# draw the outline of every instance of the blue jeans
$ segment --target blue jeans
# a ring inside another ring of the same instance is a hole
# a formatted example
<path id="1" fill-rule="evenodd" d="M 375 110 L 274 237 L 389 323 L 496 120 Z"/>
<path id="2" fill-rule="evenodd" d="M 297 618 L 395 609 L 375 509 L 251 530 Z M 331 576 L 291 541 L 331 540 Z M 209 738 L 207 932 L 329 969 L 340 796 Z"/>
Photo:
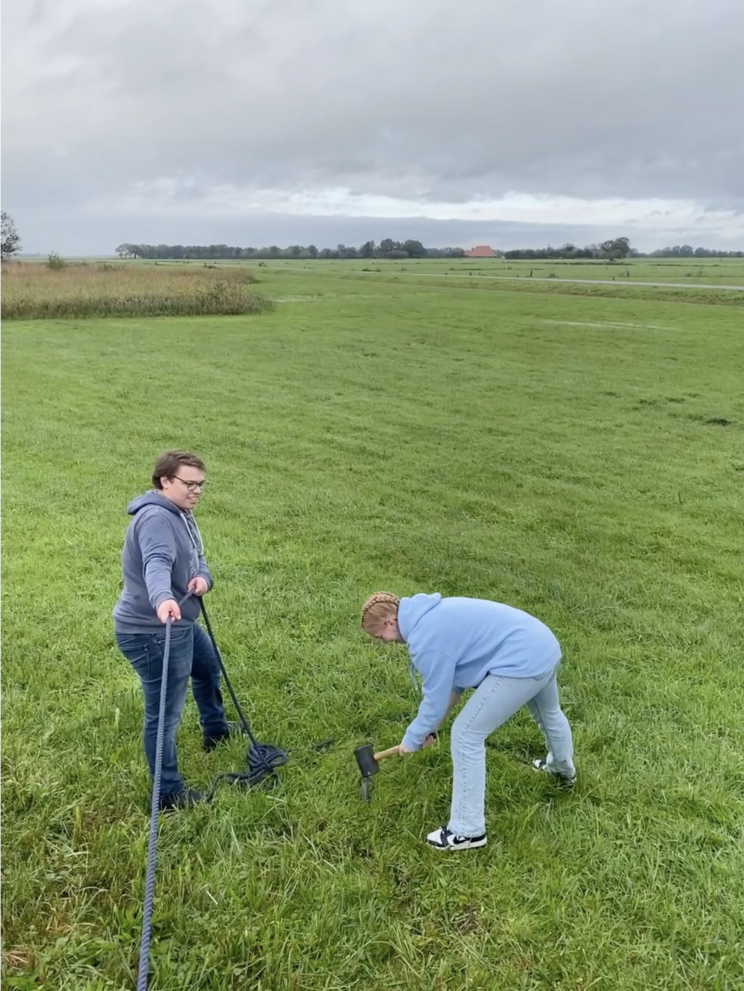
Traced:
<path id="1" fill-rule="evenodd" d="M 228 732 L 220 686 L 221 672 L 218 660 L 209 637 L 197 623 L 172 626 L 169 656 L 161 779 L 161 796 L 177 792 L 185 786 L 178 771 L 175 738 L 186 700 L 189 676 L 192 682 L 192 692 L 198 708 L 201 727 L 204 736 L 215 736 Z M 143 742 L 150 773 L 154 778 L 156 746 L 166 631 L 164 627 L 153 634 L 128 634 L 115 632 L 118 647 L 131 664 L 140 679 L 144 695 L 144 717 Z"/>
<path id="2" fill-rule="evenodd" d="M 485 833 L 485 739 L 496 729 L 503 724 L 520 708 L 525 705 L 543 733 L 548 747 L 547 764 L 553 773 L 569 777 L 575 774 L 571 728 L 559 704 L 556 676 L 557 668 L 541 678 L 515 679 L 489 674 L 472 695 L 453 723 L 451 734 L 451 750 L 453 765 L 453 791 L 449 829 L 457 835 L 475 837 Z"/>

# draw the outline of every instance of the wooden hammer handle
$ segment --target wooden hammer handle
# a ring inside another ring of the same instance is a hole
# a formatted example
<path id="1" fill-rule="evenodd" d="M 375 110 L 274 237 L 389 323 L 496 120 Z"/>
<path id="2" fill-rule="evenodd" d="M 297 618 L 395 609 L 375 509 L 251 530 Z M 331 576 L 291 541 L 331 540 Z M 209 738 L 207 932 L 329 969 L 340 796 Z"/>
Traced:
<path id="1" fill-rule="evenodd" d="M 378 761 L 396 754 L 399 754 L 399 745 L 390 748 L 381 752 L 375 753 L 374 756 L 375 761 Z"/>

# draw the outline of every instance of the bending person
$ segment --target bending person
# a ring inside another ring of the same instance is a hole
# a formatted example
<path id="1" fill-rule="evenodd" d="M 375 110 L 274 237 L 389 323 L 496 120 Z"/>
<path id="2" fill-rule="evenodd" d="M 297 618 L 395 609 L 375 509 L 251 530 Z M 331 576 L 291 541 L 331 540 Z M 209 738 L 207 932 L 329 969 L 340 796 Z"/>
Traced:
<path id="1" fill-rule="evenodd" d="M 384 641 L 406 643 L 413 667 L 422 675 L 423 698 L 417 715 L 407 729 L 399 748 L 401 753 L 413 752 L 431 742 L 431 734 L 440 726 L 467 687 L 475 690 L 453 723 L 451 734 L 453 788 L 449 823 L 427 835 L 427 843 L 438 849 L 465 850 L 487 845 L 485 822 L 485 739 L 524 705 L 540 727 L 548 746 L 547 758 L 534 761 L 533 768 L 547 773 L 564 784 L 573 785 L 575 774 L 571 729 L 559 703 L 556 675 L 561 655 L 560 645 L 548 626 L 523 611 L 497 602 L 461 597 L 444 598 L 438 593 L 401 598 L 381 591 L 369 597 L 363 607 L 361 621 L 363 631 Z"/>

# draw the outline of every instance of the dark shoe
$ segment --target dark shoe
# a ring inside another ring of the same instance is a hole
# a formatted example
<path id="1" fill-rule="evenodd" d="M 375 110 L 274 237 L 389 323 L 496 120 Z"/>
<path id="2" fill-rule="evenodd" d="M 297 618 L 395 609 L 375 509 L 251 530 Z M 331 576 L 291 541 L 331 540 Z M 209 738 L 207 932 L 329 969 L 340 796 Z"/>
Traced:
<path id="1" fill-rule="evenodd" d="M 161 796 L 159 802 L 159 807 L 161 811 L 167 812 L 192 806 L 201 802 L 206 801 L 206 797 L 203 793 L 193 789 L 182 788 L 178 791 L 169 793 Z"/>
<path id="2" fill-rule="evenodd" d="M 246 733 L 244 726 L 241 722 L 236 721 L 227 723 L 228 731 L 212 735 L 204 735 L 202 742 L 203 749 L 208 752 L 214 749 L 222 743 L 226 742 L 232 737 Z"/>

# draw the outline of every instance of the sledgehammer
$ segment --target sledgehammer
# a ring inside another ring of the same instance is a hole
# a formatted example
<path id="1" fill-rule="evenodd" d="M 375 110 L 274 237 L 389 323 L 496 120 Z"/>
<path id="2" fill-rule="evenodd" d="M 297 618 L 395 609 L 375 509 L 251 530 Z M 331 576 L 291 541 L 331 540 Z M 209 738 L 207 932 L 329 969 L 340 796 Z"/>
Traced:
<path id="1" fill-rule="evenodd" d="M 379 768 L 378 761 L 399 753 L 399 746 L 395 746 L 380 752 L 374 753 L 371 744 L 355 749 L 355 756 L 362 775 L 361 788 L 361 800 L 366 802 L 368 800 L 371 788 L 371 776 L 379 772 Z"/>

